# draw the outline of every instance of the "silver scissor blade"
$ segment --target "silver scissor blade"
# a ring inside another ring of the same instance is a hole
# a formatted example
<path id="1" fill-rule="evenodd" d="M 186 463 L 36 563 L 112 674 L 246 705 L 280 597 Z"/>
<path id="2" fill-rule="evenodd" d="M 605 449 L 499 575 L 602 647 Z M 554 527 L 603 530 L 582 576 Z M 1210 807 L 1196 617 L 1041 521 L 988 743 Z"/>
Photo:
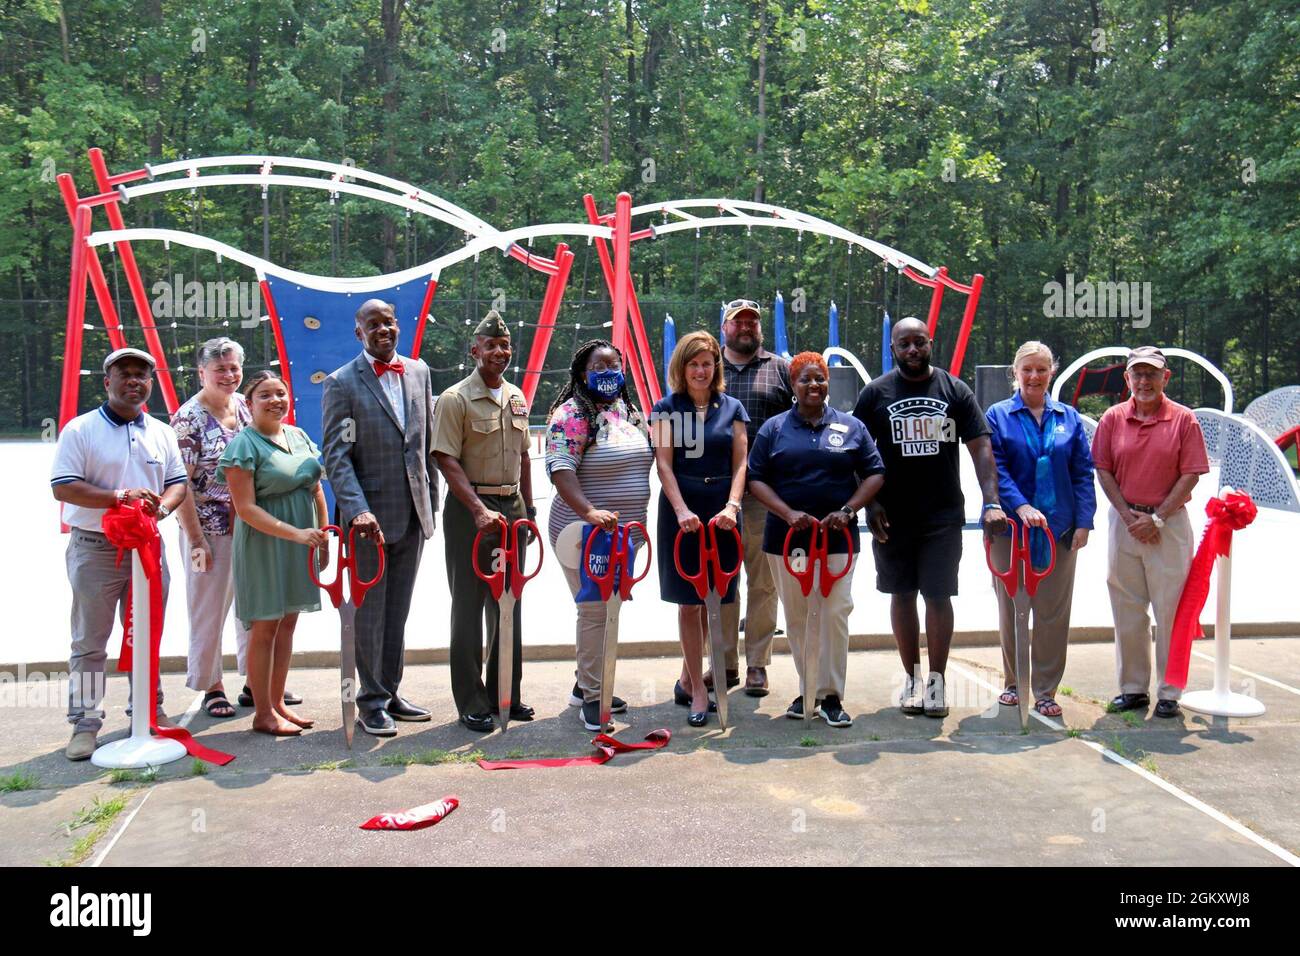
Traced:
<path id="1" fill-rule="evenodd" d="M 347 747 L 351 749 L 353 741 L 356 712 L 356 666 L 355 629 L 356 607 L 349 601 L 339 607 L 341 626 L 340 667 L 340 697 L 342 708 L 342 724 Z"/>
<path id="2" fill-rule="evenodd" d="M 801 689 L 803 697 L 803 717 L 805 725 L 810 724 L 815 708 L 815 697 L 819 683 L 818 669 L 821 640 L 820 625 L 822 605 L 822 598 L 815 584 L 808 597 L 808 607 L 806 615 L 803 654 L 803 679 Z"/>
<path id="3" fill-rule="evenodd" d="M 600 732 L 605 732 L 610 725 L 613 690 L 616 670 L 619 615 L 622 599 L 615 591 L 606 603 L 606 619 L 602 652 L 600 698 Z"/>
<path id="4" fill-rule="evenodd" d="M 498 718 L 502 733 L 506 731 L 513 701 L 514 635 L 514 627 L 513 614 L 517 599 L 508 589 L 503 594 L 498 603 L 498 621 L 497 654 L 498 676 L 497 686 Z"/>
<path id="5" fill-rule="evenodd" d="M 1016 651 L 1016 679 L 1021 729 L 1027 728 L 1029 723 L 1029 711 L 1033 694 L 1031 668 L 1031 640 L 1029 619 L 1030 605 L 1029 597 L 1022 588 L 1013 599 L 1016 613 L 1015 635 Z"/>
<path id="6" fill-rule="evenodd" d="M 720 726 L 725 730 L 728 724 L 728 702 L 725 663 L 725 649 L 721 617 L 721 596 L 711 590 L 705 601 L 708 620 L 709 652 L 710 663 L 714 677 L 714 689 Z"/>

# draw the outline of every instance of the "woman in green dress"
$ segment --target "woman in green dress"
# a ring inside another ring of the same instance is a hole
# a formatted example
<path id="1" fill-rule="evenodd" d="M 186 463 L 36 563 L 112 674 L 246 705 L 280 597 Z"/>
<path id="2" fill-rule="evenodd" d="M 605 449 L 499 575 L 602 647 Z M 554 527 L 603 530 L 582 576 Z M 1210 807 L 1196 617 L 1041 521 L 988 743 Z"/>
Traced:
<path id="1" fill-rule="evenodd" d="M 243 389 L 253 421 L 229 442 L 219 462 L 218 479 L 227 482 L 237 517 L 232 550 L 236 617 L 251 632 L 246 664 L 248 681 L 254 700 L 253 731 L 280 736 L 296 735 L 313 723 L 289 709 L 283 700 L 298 613 L 320 609 L 319 590 L 308 575 L 308 547 L 325 547 L 328 535 L 318 529 L 326 524 L 326 504 L 320 481 L 319 451 L 302 429 L 282 423 L 290 407 L 288 389 L 277 373 L 267 370 L 254 375 Z"/>

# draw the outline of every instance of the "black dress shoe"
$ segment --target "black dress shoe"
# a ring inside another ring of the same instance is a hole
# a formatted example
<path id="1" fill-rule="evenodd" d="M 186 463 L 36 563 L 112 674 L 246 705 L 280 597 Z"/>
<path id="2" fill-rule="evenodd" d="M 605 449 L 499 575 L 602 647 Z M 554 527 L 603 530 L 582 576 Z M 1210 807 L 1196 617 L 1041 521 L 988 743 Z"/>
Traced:
<path id="1" fill-rule="evenodd" d="M 518 721 L 525 722 L 533 720 L 535 715 L 535 710 L 531 706 L 520 703 L 512 703 L 510 710 L 509 719 L 512 721 Z M 499 707 L 493 707 L 491 710 L 492 715 L 499 716 Z"/>
<path id="2" fill-rule="evenodd" d="M 692 701 L 692 696 L 683 689 L 679 680 L 674 684 L 674 700 L 677 705 L 690 707 Z M 717 708 L 716 700 L 709 700 L 709 712 L 716 712 Z"/>
<path id="3" fill-rule="evenodd" d="M 688 724 L 692 727 L 702 727 L 706 725 L 708 720 L 708 712 L 691 712 L 688 716 Z"/>
<path id="4" fill-rule="evenodd" d="M 479 732 L 489 732 L 493 730 L 495 723 L 492 715 L 488 713 L 476 714 L 461 715 L 458 720 L 469 729 Z"/>
<path id="5" fill-rule="evenodd" d="M 1121 693 L 1109 702 L 1108 709 L 1111 713 L 1138 709 L 1146 709 L 1150 704 L 1149 696 L 1144 693 L 1129 694 Z"/>
<path id="6" fill-rule="evenodd" d="M 419 722 L 420 721 L 429 721 L 431 717 L 431 712 L 400 697 L 394 697 L 386 709 L 387 713 L 395 720 Z"/>
<path id="7" fill-rule="evenodd" d="M 1158 700 L 1154 712 L 1154 716 L 1162 718 L 1172 718 L 1180 716 L 1182 712 L 1177 700 Z"/>
<path id="8" fill-rule="evenodd" d="M 388 713 L 383 710 L 373 710 L 359 714 L 355 722 L 366 732 L 377 737 L 387 737 L 394 736 L 397 732 L 395 723 Z"/>

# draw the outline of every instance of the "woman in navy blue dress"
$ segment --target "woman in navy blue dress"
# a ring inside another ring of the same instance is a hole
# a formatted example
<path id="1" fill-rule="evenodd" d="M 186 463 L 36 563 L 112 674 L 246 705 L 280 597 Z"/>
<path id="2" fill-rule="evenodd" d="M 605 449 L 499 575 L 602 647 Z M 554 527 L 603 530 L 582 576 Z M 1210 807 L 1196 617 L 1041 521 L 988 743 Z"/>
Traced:
<path id="1" fill-rule="evenodd" d="M 682 543 L 682 566 L 691 575 L 699 570 L 698 532 L 716 516 L 720 557 L 724 568 L 734 567 L 742 559 L 731 529 L 737 527 L 746 478 L 748 416 L 738 400 L 725 394 L 720 345 L 708 332 L 696 331 L 681 338 L 670 359 L 668 377 L 670 392 L 652 410 L 657 469 L 662 487 L 659 502 L 656 541 L 661 597 L 679 606 L 678 618 L 683 657 L 681 676 L 673 690 L 676 703 L 689 706 L 688 724 L 702 727 L 716 704 L 710 704 L 703 676 L 702 654 L 707 638 L 707 616 L 692 583 L 679 576 L 674 563 L 674 541 L 679 530 L 687 532 Z M 731 579 L 723 603 L 735 601 L 736 578 Z"/>

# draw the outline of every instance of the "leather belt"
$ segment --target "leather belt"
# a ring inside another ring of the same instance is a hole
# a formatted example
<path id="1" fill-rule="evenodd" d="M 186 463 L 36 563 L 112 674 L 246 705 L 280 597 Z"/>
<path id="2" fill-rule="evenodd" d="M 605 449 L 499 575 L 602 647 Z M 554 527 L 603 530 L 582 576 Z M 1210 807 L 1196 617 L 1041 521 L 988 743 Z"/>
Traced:
<path id="1" fill-rule="evenodd" d="M 474 484 L 474 490 L 478 493 L 501 496 L 513 496 L 518 493 L 519 488 L 518 484 L 508 485 L 480 485 Z"/>
<path id="2" fill-rule="evenodd" d="M 1155 506 L 1150 506 L 1131 503 L 1126 501 L 1125 503 L 1128 508 L 1136 512 L 1147 514 L 1154 514 L 1156 510 Z"/>

